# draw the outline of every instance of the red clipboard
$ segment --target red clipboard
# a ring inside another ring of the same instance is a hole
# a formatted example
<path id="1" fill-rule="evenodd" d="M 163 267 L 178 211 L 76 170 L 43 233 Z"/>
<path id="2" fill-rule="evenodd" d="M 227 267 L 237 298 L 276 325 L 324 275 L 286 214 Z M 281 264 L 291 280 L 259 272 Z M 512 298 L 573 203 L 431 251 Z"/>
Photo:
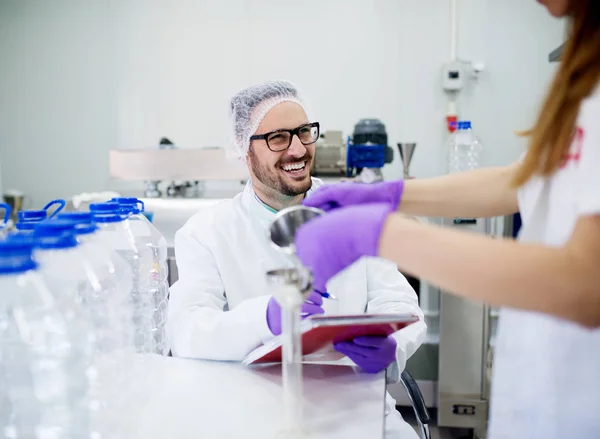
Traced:
<path id="1" fill-rule="evenodd" d="M 338 342 L 351 340 L 359 336 L 388 336 L 418 321 L 418 317 L 412 314 L 389 314 L 338 315 L 334 316 L 313 316 L 306 319 L 302 322 L 302 345 L 303 357 L 327 348 Z M 280 363 L 282 359 L 281 335 L 250 352 L 242 362 L 246 365 L 250 365 L 270 363 Z"/>

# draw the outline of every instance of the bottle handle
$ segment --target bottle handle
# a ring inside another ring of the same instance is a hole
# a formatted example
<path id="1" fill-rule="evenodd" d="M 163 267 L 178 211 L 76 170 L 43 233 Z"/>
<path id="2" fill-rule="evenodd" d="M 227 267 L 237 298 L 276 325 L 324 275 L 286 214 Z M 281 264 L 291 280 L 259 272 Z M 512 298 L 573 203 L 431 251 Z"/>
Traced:
<path id="1" fill-rule="evenodd" d="M 139 205 L 141 206 L 140 211 L 142 214 L 145 210 L 145 206 L 143 201 L 139 199 L 135 199 L 137 200 L 136 205 L 140 204 Z"/>
<path id="2" fill-rule="evenodd" d="M 0 209 L 4 209 L 5 213 L 4 220 L 2 225 L 3 227 L 7 224 L 9 219 L 10 219 L 12 213 L 12 209 L 10 205 L 6 203 L 0 203 Z"/>
<path id="3" fill-rule="evenodd" d="M 65 200 L 61 199 L 57 199 L 48 203 L 48 204 L 42 209 L 47 211 L 51 206 L 58 204 L 59 206 L 49 217 L 48 215 L 48 219 L 52 219 L 53 218 L 59 213 L 63 210 L 66 205 L 66 204 Z"/>

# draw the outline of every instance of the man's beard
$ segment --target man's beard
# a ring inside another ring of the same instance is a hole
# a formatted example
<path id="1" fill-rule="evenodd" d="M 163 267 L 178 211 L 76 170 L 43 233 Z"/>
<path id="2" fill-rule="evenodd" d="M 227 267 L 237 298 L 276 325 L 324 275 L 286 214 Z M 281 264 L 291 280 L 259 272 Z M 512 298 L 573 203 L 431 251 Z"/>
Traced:
<path id="1" fill-rule="evenodd" d="M 282 175 L 279 174 L 276 169 L 271 169 L 266 165 L 259 162 L 251 147 L 249 151 L 249 161 L 254 177 L 266 186 L 286 196 L 292 197 L 307 193 L 310 189 L 312 185 L 312 180 L 310 177 L 304 182 L 298 182 L 292 185 L 285 181 Z M 304 161 L 311 172 L 312 157 L 308 152 L 300 159 L 296 159 L 279 162 L 275 165 L 278 169 L 285 164 L 295 162 Z"/>

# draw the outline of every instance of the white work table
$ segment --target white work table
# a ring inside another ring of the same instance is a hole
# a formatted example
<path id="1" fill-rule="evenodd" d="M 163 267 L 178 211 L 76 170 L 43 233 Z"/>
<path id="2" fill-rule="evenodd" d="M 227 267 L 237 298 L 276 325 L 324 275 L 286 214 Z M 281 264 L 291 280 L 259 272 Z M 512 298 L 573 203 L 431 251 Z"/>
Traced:
<path id="1" fill-rule="evenodd" d="M 283 419 L 281 369 L 278 365 L 249 370 L 239 364 L 180 359 L 150 355 L 144 357 L 144 363 L 136 367 L 129 391 L 132 396 L 121 419 L 120 436 L 130 439 L 151 439 L 155 438 L 200 439 L 247 438 L 274 439 Z M 363 374 L 348 366 L 304 364 L 305 423 L 310 434 L 307 439 L 383 438 L 384 428 L 385 377 L 383 372 L 375 375 Z"/>

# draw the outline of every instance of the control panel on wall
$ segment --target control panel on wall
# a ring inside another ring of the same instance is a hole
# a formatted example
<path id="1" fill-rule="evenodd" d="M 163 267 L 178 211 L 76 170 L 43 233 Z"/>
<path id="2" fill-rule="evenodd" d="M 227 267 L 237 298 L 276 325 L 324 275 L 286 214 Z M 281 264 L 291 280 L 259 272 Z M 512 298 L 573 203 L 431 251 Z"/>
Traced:
<path id="1" fill-rule="evenodd" d="M 443 86 L 444 90 L 449 91 L 460 91 L 463 87 L 463 67 L 461 61 L 457 61 L 448 63 L 443 66 Z"/>

